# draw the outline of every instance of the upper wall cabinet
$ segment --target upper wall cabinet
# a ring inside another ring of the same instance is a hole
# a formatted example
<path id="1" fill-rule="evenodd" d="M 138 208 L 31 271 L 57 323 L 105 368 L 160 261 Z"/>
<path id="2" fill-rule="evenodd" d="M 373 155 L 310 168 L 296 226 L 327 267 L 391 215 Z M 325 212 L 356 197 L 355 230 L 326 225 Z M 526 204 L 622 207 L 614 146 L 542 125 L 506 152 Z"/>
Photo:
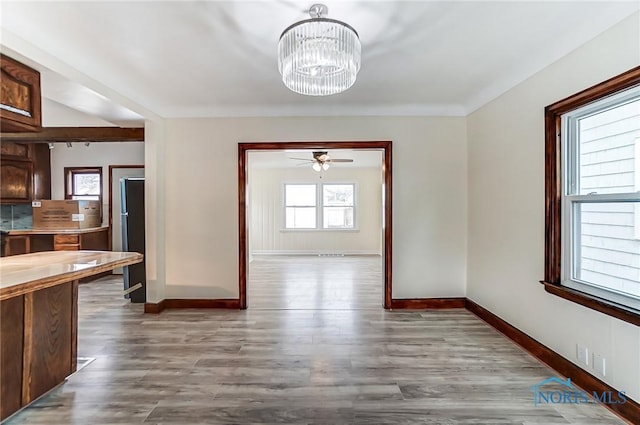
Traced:
<path id="1" fill-rule="evenodd" d="M 0 55 L 0 68 L 1 72 L 0 81 L 0 132 L 25 132 L 41 130 L 41 101 L 40 78 L 39 72 L 16 61 L 4 55 Z"/>
<path id="2" fill-rule="evenodd" d="M 0 144 L 0 204 L 28 203 L 34 200 L 51 198 L 51 182 L 50 151 L 46 143 L 32 143 L 26 144 L 3 141 Z"/>

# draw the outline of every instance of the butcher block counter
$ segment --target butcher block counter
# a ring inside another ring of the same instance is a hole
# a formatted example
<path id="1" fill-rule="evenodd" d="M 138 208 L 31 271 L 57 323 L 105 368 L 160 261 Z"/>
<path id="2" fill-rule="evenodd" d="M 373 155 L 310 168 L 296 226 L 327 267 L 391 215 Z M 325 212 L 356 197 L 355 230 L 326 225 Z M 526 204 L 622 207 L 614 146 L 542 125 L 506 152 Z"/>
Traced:
<path id="1" fill-rule="evenodd" d="M 0 384 L 1 388 L 0 407 L 0 421 L 4 419 L 61 383 L 76 370 L 77 352 L 77 307 L 78 280 L 120 267 L 142 262 L 143 256 L 137 253 L 98 251 L 51 251 L 0 258 L 0 362 Z"/>

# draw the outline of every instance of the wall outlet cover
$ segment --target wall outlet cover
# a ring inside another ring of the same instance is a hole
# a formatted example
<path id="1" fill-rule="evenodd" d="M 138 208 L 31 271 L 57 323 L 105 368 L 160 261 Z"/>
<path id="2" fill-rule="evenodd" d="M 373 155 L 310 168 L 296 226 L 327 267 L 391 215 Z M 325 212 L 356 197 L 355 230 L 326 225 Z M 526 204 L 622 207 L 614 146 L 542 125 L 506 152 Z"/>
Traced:
<path id="1" fill-rule="evenodd" d="M 578 361 L 581 365 L 589 366 L 589 357 L 588 348 L 580 345 L 581 344 L 576 344 L 576 357 Z"/>

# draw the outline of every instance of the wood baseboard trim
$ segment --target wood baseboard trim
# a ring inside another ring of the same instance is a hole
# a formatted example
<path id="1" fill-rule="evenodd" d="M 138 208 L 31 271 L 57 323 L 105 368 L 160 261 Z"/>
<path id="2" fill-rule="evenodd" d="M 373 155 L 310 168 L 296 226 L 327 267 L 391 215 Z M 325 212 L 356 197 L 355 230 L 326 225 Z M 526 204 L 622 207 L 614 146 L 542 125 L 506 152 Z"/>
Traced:
<path id="1" fill-rule="evenodd" d="M 165 306 L 165 300 L 163 300 L 157 303 L 145 303 L 144 306 L 144 313 L 154 314 L 158 314 L 162 312 L 166 307 Z"/>
<path id="2" fill-rule="evenodd" d="M 571 379 L 575 384 L 590 394 L 594 391 L 601 393 L 609 391 L 616 395 L 619 390 L 612 387 L 560 355 L 481 306 L 467 298 L 466 303 L 466 309 L 509 338 L 539 360 L 546 364 L 560 374 Z M 625 404 L 603 404 L 610 410 L 624 419 L 634 423 L 640 424 L 640 404 L 628 398 Z"/>
<path id="3" fill-rule="evenodd" d="M 145 313 L 152 313 L 156 314 L 161 312 L 166 309 L 185 309 L 189 308 L 206 309 L 240 309 L 240 303 L 238 299 L 166 299 L 156 304 L 150 303 L 145 303 Z"/>
<path id="4" fill-rule="evenodd" d="M 424 309 L 450 309 L 465 308 L 466 304 L 466 298 L 417 298 L 415 299 L 392 299 L 391 302 L 390 309 L 413 309 L 417 310 Z"/>

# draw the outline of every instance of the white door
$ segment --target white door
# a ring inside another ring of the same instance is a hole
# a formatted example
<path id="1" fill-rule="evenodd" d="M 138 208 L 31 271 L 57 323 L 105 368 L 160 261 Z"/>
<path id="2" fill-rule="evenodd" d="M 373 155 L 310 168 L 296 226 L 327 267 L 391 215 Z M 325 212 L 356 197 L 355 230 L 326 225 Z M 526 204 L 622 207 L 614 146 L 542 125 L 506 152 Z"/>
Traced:
<path id="1" fill-rule="evenodd" d="M 112 208 L 111 210 L 112 234 L 112 251 L 122 251 L 121 217 L 120 218 L 121 210 L 120 179 L 124 177 L 144 177 L 144 168 L 111 168 L 112 176 L 111 183 L 112 181 L 111 193 L 112 199 L 110 200 Z M 123 272 L 122 268 L 113 269 L 113 274 L 122 274 Z"/>

